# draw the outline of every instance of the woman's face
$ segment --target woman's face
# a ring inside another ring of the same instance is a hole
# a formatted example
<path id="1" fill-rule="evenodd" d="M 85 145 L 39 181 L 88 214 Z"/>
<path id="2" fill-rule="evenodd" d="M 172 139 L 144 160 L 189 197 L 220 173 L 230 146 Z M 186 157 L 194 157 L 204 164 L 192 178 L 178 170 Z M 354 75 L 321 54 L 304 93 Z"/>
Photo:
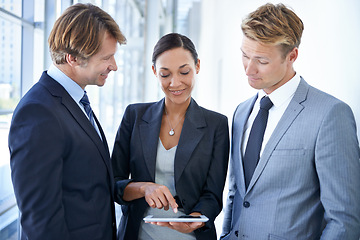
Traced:
<path id="1" fill-rule="evenodd" d="M 200 61 L 199 59 L 196 65 L 190 51 L 180 47 L 168 50 L 159 55 L 156 60 L 155 67 L 153 66 L 153 71 L 155 75 L 159 80 L 162 89 L 165 94 L 166 104 L 179 104 L 190 103 L 191 95 L 195 82 L 195 75 L 199 72 L 200 68 Z"/>

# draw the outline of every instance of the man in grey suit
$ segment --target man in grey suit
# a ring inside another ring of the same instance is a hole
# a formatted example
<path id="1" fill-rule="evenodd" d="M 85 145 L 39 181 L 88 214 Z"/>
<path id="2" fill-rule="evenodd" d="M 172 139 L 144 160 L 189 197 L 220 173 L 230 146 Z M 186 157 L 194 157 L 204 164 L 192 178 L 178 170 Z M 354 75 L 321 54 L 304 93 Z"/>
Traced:
<path id="1" fill-rule="evenodd" d="M 229 179 L 229 190 L 221 239 L 249 239 L 253 240 L 270 239 L 307 239 L 351 239 L 358 240 L 360 236 L 360 157 L 359 145 L 356 133 L 356 125 L 352 111 L 345 103 L 309 85 L 305 81 L 292 67 L 297 57 L 303 26 L 301 19 L 292 11 L 283 5 L 266 4 L 250 14 L 242 23 L 242 29 L 244 36 L 241 49 L 243 53 L 243 62 L 249 84 L 259 91 L 257 95 L 239 105 L 234 113 L 232 129 L 232 142 Z"/>

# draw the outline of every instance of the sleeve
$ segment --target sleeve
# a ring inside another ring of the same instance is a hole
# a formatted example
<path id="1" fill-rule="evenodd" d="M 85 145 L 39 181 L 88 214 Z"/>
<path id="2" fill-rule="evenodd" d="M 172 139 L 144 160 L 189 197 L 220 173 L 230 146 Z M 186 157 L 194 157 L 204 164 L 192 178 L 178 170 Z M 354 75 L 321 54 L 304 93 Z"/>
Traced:
<path id="1" fill-rule="evenodd" d="M 351 239 L 358 240 L 360 236 L 360 207 L 359 203 L 360 195 L 360 160 L 359 145 L 356 133 L 356 126 L 353 114 L 349 106 L 343 103 L 338 103 L 329 111 L 325 118 L 319 131 L 318 137 L 315 150 L 315 162 L 320 184 L 320 198 L 325 211 L 324 217 L 326 221 L 326 226 L 322 233 L 321 239 L 331 240 L 332 239 Z"/>
<path id="2" fill-rule="evenodd" d="M 224 208 L 224 218 L 223 222 L 222 229 L 221 237 L 226 236 L 231 230 L 232 221 L 233 203 L 235 195 L 236 189 L 236 178 L 238 173 L 234 172 L 233 161 L 234 160 L 230 157 L 229 167 L 228 182 L 228 192 L 226 202 L 226 204 Z M 234 127 L 234 122 L 237 109 L 236 109 L 233 117 L 232 128 Z"/>
<path id="3" fill-rule="evenodd" d="M 114 176 L 115 182 L 115 191 L 114 195 L 115 197 L 115 201 L 119 204 L 125 205 L 129 203 L 123 200 L 124 191 L 126 187 L 129 183 L 133 181 L 132 179 L 129 179 L 130 171 L 130 144 L 132 129 L 133 127 L 130 120 L 130 106 L 128 106 L 125 111 L 123 118 L 118 130 L 115 140 L 112 154 L 111 159 Z"/>
<path id="4" fill-rule="evenodd" d="M 199 212 L 207 216 L 210 220 L 207 224 L 214 221 L 217 216 L 222 210 L 222 196 L 226 178 L 228 164 L 229 154 L 229 131 L 227 118 L 223 116 L 220 121 L 215 132 L 211 163 L 208 173 L 205 185 L 203 189 L 203 192 L 198 202 L 193 209 L 192 212 Z M 205 228 L 210 226 L 206 225 L 205 224 Z"/>
<path id="5" fill-rule="evenodd" d="M 222 232 L 221 236 L 224 236 L 230 233 L 231 229 L 232 221 L 233 203 L 236 190 L 235 180 L 236 176 L 236 173 L 234 173 L 234 169 L 232 166 L 232 161 L 230 158 L 229 171 L 228 182 L 229 188 L 227 196 L 226 204 L 224 208 L 224 218 L 222 226 Z"/>
<path id="6" fill-rule="evenodd" d="M 44 239 L 63 240 L 70 239 L 64 216 L 64 209 L 62 201 L 62 176 L 64 144 L 66 140 L 61 129 L 61 125 L 54 114 L 54 110 L 47 107 L 40 103 L 30 103 L 19 108 L 14 114 L 9 134 L 10 164 L 14 190 L 18 206 L 21 213 L 21 222 L 22 230 L 28 239 Z"/>

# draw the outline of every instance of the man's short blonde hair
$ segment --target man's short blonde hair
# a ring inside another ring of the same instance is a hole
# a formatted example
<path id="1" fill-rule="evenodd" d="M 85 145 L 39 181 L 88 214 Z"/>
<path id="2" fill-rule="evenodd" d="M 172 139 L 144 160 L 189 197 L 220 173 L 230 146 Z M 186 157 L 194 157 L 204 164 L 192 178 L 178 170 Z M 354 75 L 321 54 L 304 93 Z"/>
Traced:
<path id="1" fill-rule="evenodd" d="M 299 47 L 304 26 L 302 20 L 291 10 L 282 4 L 273 5 L 269 3 L 260 7 L 256 10 L 248 15 L 243 21 L 241 27 L 244 35 L 253 40 L 266 44 L 273 44 L 281 47 L 285 57 L 294 47 Z"/>
<path id="2" fill-rule="evenodd" d="M 120 30 L 118 25 L 110 15 L 98 7 L 91 4 L 79 4 L 81 3 L 70 6 L 64 12 L 56 21 L 48 39 L 49 46 L 52 59 L 56 64 L 61 64 L 66 63 L 66 55 L 69 54 L 86 63 L 90 57 L 96 54 L 100 49 L 105 32 L 107 32 L 115 38 L 119 44 L 126 44 L 126 39 Z"/>

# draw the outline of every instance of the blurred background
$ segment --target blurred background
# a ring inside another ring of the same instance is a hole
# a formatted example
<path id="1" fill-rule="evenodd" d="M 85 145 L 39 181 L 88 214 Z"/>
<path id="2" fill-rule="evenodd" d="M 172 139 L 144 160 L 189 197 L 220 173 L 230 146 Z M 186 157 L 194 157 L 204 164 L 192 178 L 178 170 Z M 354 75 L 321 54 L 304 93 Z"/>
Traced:
<path id="1" fill-rule="evenodd" d="M 39 78 L 42 72 L 48 68 L 51 63 L 47 42 L 47 38 L 55 20 L 68 6 L 80 2 L 90 2 L 100 7 L 112 15 L 127 38 L 127 45 L 120 46 L 116 56 L 118 71 L 111 74 L 104 87 L 100 88 L 91 86 L 87 87 L 92 106 L 104 129 L 111 151 L 117 129 L 120 123 L 124 109 L 129 103 L 155 101 L 164 97 L 158 83 L 151 70 L 151 57 L 154 45 L 161 36 L 170 32 L 178 32 L 191 38 L 196 45 L 201 63 L 201 68 L 193 95 L 199 105 L 222 113 L 228 116 L 230 126 L 233 112 L 239 103 L 254 95 L 256 91 L 248 86 L 242 65 L 240 48 L 242 39 L 240 25 L 243 18 L 259 6 L 268 2 L 277 3 L 281 2 L 292 8 L 303 21 L 305 28 L 299 50 L 299 56 L 295 64 L 295 70 L 310 84 L 344 101 L 352 107 L 358 126 L 360 119 L 360 77 L 358 72 L 360 65 L 360 0 L 285 0 L 281 1 L 245 0 L 105 0 L 83 1 L 61 0 L 0 0 L 0 240 L 18 239 L 19 215 L 11 183 L 7 139 L 12 113 L 20 99 Z M 221 234 L 222 214 L 216 220 L 217 232 Z M 227 192 L 225 188 L 224 199 Z"/>

